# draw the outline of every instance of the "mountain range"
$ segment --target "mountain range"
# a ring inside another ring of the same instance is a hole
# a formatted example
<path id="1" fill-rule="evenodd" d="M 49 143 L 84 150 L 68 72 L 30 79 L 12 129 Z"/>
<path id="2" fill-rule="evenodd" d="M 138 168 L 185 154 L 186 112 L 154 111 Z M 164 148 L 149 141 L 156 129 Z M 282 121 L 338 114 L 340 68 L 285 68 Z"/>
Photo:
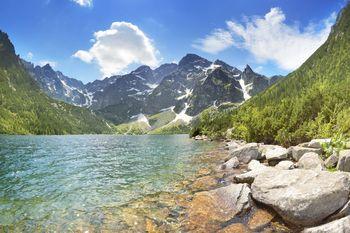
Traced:
<path id="1" fill-rule="evenodd" d="M 219 106 L 226 103 L 233 103 L 240 104 L 268 87 L 282 77 L 276 76 L 269 78 L 254 72 L 248 64 L 242 71 L 219 60 L 213 62 L 194 54 L 188 54 L 182 58 L 178 64 L 172 63 L 164 64 L 155 69 L 144 65 L 125 75 L 117 75 L 85 84 L 78 80 L 66 76 L 59 71 L 55 71 L 49 64 L 42 66 L 35 66 L 31 63 L 24 60 L 20 61 L 31 76 L 48 96 L 80 107 L 88 108 L 99 116 L 116 125 L 123 124 L 117 129 L 122 133 L 130 132 L 130 125 L 142 127 L 141 134 L 162 127 L 170 124 L 176 128 L 181 126 L 182 130 L 189 130 L 182 125 L 188 125 L 191 119 L 210 106 Z M 152 116 L 162 118 L 162 124 L 157 120 L 157 125 L 152 125 Z M 125 123 L 129 123 L 129 127 L 125 127 Z"/>

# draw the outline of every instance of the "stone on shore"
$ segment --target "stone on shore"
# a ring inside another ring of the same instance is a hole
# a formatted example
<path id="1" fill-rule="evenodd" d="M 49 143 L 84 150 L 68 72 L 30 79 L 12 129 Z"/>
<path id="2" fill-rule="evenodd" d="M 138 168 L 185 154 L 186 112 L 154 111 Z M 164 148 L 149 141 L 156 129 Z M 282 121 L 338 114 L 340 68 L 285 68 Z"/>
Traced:
<path id="1" fill-rule="evenodd" d="M 293 146 L 295 147 L 291 147 L 292 157 L 295 161 L 299 161 L 299 160 L 304 154 L 309 152 L 313 152 L 319 155 L 323 154 L 322 153 L 322 149 L 309 148 L 297 146 Z"/>
<path id="2" fill-rule="evenodd" d="M 258 169 L 254 170 L 244 173 L 234 176 L 234 178 L 233 178 L 236 183 L 245 183 L 249 184 L 253 183 L 255 178 L 260 174 L 268 170 L 269 171 L 273 171 L 277 172 L 275 168 L 271 167 L 268 167 L 263 165 L 261 166 L 265 166 Z"/>
<path id="3" fill-rule="evenodd" d="M 262 164 L 257 160 L 251 160 L 248 165 L 248 170 L 250 171 L 254 170 L 265 169 L 266 167 L 266 166 Z"/>
<path id="4" fill-rule="evenodd" d="M 213 190 L 209 191 L 201 192 L 195 194 L 189 208 L 187 230 L 192 231 L 190 230 L 212 232 L 219 230 L 221 228 L 221 224 L 226 222 L 230 220 L 239 214 L 248 210 L 251 206 L 251 190 L 247 184 L 231 184 L 231 185 Z"/>
<path id="5" fill-rule="evenodd" d="M 225 148 L 225 149 L 229 150 L 233 150 L 243 145 L 245 143 L 238 141 L 233 140 L 235 141 L 230 141 L 226 143 Z"/>
<path id="6" fill-rule="evenodd" d="M 234 157 L 228 160 L 228 161 L 221 165 L 221 169 L 223 170 L 227 170 L 237 168 L 239 165 L 239 161 L 237 157 Z"/>
<path id="7" fill-rule="evenodd" d="M 240 162 L 246 163 L 246 164 L 250 162 L 253 159 L 257 160 L 258 159 L 261 157 L 261 152 L 259 151 L 259 147 L 257 143 L 249 143 L 242 146 L 231 151 L 231 156 L 234 157 L 236 156 Z"/>
<path id="8" fill-rule="evenodd" d="M 330 143 L 331 141 L 331 139 L 315 139 L 311 140 L 308 144 L 308 147 L 312 148 L 321 149 L 322 149 L 322 144 L 326 143 Z"/>
<path id="9" fill-rule="evenodd" d="M 275 170 L 268 171 L 266 170 L 256 177 L 252 185 L 252 195 L 254 199 L 273 208 L 281 217 L 287 221 L 298 225 L 309 226 L 313 226 L 320 223 L 326 218 L 344 206 L 348 201 L 350 189 L 349 176 L 343 173 L 331 173 L 324 171 L 305 170 L 301 169 L 287 170 Z"/>
<path id="10" fill-rule="evenodd" d="M 308 169 L 321 171 L 324 170 L 324 165 L 323 160 L 319 158 L 319 155 L 313 152 L 310 152 L 306 153 L 299 159 L 298 164 L 298 168 L 304 169 Z"/>
<path id="11" fill-rule="evenodd" d="M 275 147 L 268 149 L 267 148 L 266 155 L 266 159 L 267 159 L 269 164 L 275 165 L 276 164 L 280 161 L 288 158 L 289 154 L 289 150 L 283 147 L 279 146 L 275 146 Z"/>
<path id="12" fill-rule="evenodd" d="M 338 155 L 337 155 L 334 153 L 328 157 L 325 161 L 324 163 L 325 167 L 330 168 L 336 167 L 337 164 L 339 159 Z"/>
<path id="13" fill-rule="evenodd" d="M 280 161 L 275 167 L 275 168 L 283 170 L 290 170 L 296 168 L 296 166 L 292 161 L 284 160 L 285 161 Z"/>
<path id="14" fill-rule="evenodd" d="M 342 218 L 316 227 L 308 228 L 303 230 L 302 233 L 346 233 L 350 232 L 350 216 L 349 216 Z"/>
<path id="15" fill-rule="evenodd" d="M 341 150 L 339 154 L 339 158 L 337 166 L 337 170 L 341 171 L 350 172 L 350 150 Z"/>

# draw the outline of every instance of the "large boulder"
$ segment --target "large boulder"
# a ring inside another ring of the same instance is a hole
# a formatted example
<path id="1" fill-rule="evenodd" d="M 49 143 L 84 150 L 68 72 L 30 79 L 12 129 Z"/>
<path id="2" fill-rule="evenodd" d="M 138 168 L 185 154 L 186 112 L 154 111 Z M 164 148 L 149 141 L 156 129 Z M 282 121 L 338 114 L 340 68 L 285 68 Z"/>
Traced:
<path id="1" fill-rule="evenodd" d="M 234 157 L 236 156 L 240 162 L 247 163 L 254 159 L 256 160 L 260 158 L 261 154 L 260 150 L 259 152 L 259 147 L 257 143 L 249 143 L 247 144 L 242 146 L 235 149 L 230 152 L 231 156 Z"/>
<path id="2" fill-rule="evenodd" d="M 311 140 L 308 144 L 308 147 L 313 148 L 322 149 L 322 144 L 327 143 L 328 145 L 331 141 L 331 139 L 315 139 Z"/>
<path id="3" fill-rule="evenodd" d="M 339 154 L 339 158 L 337 166 L 337 169 L 340 171 L 350 172 L 350 150 L 341 150 Z"/>
<path id="4" fill-rule="evenodd" d="M 304 154 L 309 152 L 313 152 L 319 155 L 323 154 L 322 153 L 322 149 L 310 148 L 303 147 L 297 146 L 295 146 L 290 148 L 292 154 L 292 158 L 296 161 L 300 161 L 299 160 Z"/>
<path id="5" fill-rule="evenodd" d="M 324 170 L 324 165 L 323 160 L 319 158 L 319 155 L 313 152 L 307 152 L 309 153 L 305 153 L 299 160 L 298 163 L 298 167 L 302 169 L 306 169 L 319 170 L 319 171 Z"/>
<path id="6" fill-rule="evenodd" d="M 348 216 L 343 218 L 342 218 L 316 227 L 304 229 L 302 232 L 303 233 L 349 233 L 350 231 L 350 216 Z"/>
<path id="7" fill-rule="evenodd" d="M 196 193 L 190 205 L 188 213 L 188 226 L 186 230 L 203 232 L 207 231 L 211 232 L 215 232 L 221 228 L 221 224 L 226 222 L 232 219 L 236 216 L 248 210 L 251 206 L 251 190 L 247 184 L 231 184 L 231 185 L 213 190 Z"/>
<path id="8" fill-rule="evenodd" d="M 308 226 L 312 226 L 320 223 L 327 217 L 344 206 L 348 201 L 350 190 L 349 175 L 342 173 L 331 173 L 324 171 L 320 171 L 297 169 L 292 170 L 265 171 L 256 176 L 252 185 L 252 195 L 254 199 L 271 207 L 283 218 L 287 221 L 297 225 Z"/>
<path id="9" fill-rule="evenodd" d="M 273 164 L 274 165 L 278 163 L 280 161 L 288 158 L 289 154 L 289 150 L 283 147 L 279 146 L 276 146 L 269 149 L 267 149 L 266 154 L 266 159 L 267 159 L 269 164 Z"/>

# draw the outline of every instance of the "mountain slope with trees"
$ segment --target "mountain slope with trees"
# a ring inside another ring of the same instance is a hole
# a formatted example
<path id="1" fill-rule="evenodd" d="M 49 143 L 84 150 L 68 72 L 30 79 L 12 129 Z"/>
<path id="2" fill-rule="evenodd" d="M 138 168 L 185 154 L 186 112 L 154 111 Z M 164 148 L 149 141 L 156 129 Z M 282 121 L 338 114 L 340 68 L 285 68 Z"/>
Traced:
<path id="1" fill-rule="evenodd" d="M 310 139 L 316 137 L 331 137 L 336 134 L 342 134 L 350 136 L 350 43 L 350 5 L 348 4 L 339 15 L 335 25 L 334 25 L 327 41 L 298 69 L 276 84 L 259 94 L 253 97 L 240 107 L 230 114 L 231 137 L 244 139 L 248 141 L 256 141 L 268 143 L 280 143 L 286 145 L 293 145 Z M 201 127 L 191 131 L 194 133 L 201 133 Z"/>
<path id="2" fill-rule="evenodd" d="M 7 34 L 0 31 L 0 134 L 71 134 L 94 133 L 106 133 L 112 131 L 106 122 L 92 113 L 90 110 L 73 106 L 62 102 L 53 100 L 41 91 L 37 84 L 25 69 L 20 59 L 15 53 L 15 49 L 13 45 L 10 41 Z"/>

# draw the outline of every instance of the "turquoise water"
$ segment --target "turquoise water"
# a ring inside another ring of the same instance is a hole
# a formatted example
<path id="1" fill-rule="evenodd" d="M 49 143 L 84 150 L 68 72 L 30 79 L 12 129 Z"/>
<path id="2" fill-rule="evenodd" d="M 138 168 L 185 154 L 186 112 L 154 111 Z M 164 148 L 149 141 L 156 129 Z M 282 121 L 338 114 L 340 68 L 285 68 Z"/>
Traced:
<path id="1" fill-rule="evenodd" d="M 117 208 L 133 199 L 161 191 L 172 191 L 174 184 L 188 175 L 193 173 L 196 168 L 190 161 L 195 156 L 213 148 L 215 143 L 202 142 L 190 140 L 187 135 L 153 136 L 122 136 L 100 135 L 90 135 L 86 136 L 0 136 L 0 229 L 19 229 L 29 231 L 36 229 L 45 229 L 52 225 L 67 226 L 77 221 L 87 221 L 93 225 L 100 224 L 103 219 L 103 208 Z"/>

